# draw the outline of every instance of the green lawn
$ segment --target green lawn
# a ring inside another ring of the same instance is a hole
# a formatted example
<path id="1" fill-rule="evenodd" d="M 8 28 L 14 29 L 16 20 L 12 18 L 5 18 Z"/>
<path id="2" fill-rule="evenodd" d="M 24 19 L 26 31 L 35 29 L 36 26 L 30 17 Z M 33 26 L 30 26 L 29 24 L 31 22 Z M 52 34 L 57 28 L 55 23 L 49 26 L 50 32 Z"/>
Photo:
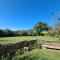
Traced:
<path id="1" fill-rule="evenodd" d="M 60 51 L 53 50 L 43 49 L 35 49 L 35 50 L 28 52 L 28 55 L 29 59 L 27 60 L 60 60 Z M 20 56 L 18 56 L 14 59 L 20 60 L 23 60 L 24 56 L 24 55 Z"/>
<path id="2" fill-rule="evenodd" d="M 19 37 L 0 37 L 0 43 L 5 43 L 16 42 L 22 40 L 31 40 L 35 39 L 42 40 L 46 40 L 55 41 L 59 39 L 55 37 L 45 36 L 21 36 Z"/>

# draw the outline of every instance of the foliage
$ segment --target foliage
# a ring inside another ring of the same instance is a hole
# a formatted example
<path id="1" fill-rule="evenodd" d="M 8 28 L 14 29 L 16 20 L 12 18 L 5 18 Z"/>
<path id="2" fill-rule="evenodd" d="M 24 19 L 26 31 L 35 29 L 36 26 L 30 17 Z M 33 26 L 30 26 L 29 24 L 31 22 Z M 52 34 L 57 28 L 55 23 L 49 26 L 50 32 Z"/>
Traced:
<path id="1" fill-rule="evenodd" d="M 33 34 L 33 30 L 31 29 L 27 30 L 21 30 L 15 31 L 17 36 L 32 36 Z"/>
<path id="2" fill-rule="evenodd" d="M 54 28 L 57 33 L 55 33 L 59 35 L 60 33 L 60 20 L 55 26 Z"/>
<path id="3" fill-rule="evenodd" d="M 3 30 L 0 30 L 0 37 L 6 36 L 5 35 L 5 34 Z"/>
<path id="4" fill-rule="evenodd" d="M 9 37 L 14 36 L 15 36 L 15 35 L 14 31 L 12 31 L 8 29 L 6 29 L 5 31 L 4 29 L 5 35 L 5 36 Z"/>
<path id="5" fill-rule="evenodd" d="M 0 30 L 0 37 L 10 37 L 15 36 L 15 32 L 8 29 L 4 30 Z"/>
<path id="6" fill-rule="evenodd" d="M 0 31 L 0 37 L 6 37 L 19 36 L 34 36 L 41 35 L 45 35 L 41 32 L 46 31 L 48 31 L 49 27 L 47 23 L 39 22 L 37 23 L 36 24 L 33 28 L 35 29 L 23 30 L 21 30 L 13 31 L 9 29 L 1 30 Z"/>
<path id="7" fill-rule="evenodd" d="M 58 24 L 60 23 L 56 24 L 55 30 L 53 30 L 51 26 L 48 26 L 48 24 L 43 22 L 38 22 L 34 25 L 33 29 L 25 30 L 19 30 L 13 31 L 9 29 L 1 30 L 0 28 L 0 37 L 6 37 L 19 36 L 40 36 L 41 35 L 42 36 L 47 35 L 54 36 L 55 34 L 57 34 L 55 35 L 60 34 L 60 24 Z M 57 27 L 58 27 L 58 28 L 57 29 Z"/>
<path id="8" fill-rule="evenodd" d="M 39 22 L 37 23 L 36 23 L 34 27 L 34 31 L 36 34 L 37 35 L 41 35 L 42 33 L 42 31 L 46 30 L 47 32 L 48 28 L 48 24 L 47 23 Z"/>

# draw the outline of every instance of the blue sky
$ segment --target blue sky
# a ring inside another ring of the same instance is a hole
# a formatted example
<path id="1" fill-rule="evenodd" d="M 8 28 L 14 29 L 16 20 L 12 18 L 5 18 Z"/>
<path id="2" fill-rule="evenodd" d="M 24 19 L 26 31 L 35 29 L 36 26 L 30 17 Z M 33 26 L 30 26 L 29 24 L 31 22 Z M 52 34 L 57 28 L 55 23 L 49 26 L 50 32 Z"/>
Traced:
<path id="1" fill-rule="evenodd" d="M 4 29 L 8 28 L 14 30 L 18 30 L 22 29 L 20 30 L 25 29 L 31 29 L 34 25 L 35 23 L 39 21 L 46 22 L 50 25 L 52 25 L 52 20 L 51 22 L 52 18 L 51 13 L 52 12 L 56 13 L 54 12 L 60 12 L 60 0 L 0 0 L 0 29 Z"/>

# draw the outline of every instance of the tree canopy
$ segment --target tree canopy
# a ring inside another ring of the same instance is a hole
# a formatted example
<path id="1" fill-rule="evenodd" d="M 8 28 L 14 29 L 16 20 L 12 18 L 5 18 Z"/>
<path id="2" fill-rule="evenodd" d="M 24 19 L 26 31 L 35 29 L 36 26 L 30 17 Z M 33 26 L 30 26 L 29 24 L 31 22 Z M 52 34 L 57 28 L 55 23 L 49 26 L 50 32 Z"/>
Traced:
<path id="1" fill-rule="evenodd" d="M 42 33 L 42 31 L 47 30 L 48 30 L 48 24 L 47 23 L 39 22 L 37 23 L 36 23 L 34 27 L 34 31 L 37 35 L 41 35 Z"/>

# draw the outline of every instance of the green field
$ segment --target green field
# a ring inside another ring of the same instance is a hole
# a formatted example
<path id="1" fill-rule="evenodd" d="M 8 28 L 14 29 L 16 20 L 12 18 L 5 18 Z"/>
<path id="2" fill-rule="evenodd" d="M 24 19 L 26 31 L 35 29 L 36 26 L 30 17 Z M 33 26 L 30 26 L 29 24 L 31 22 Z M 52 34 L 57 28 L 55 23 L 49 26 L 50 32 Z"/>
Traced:
<path id="1" fill-rule="evenodd" d="M 38 48 L 34 49 L 33 50 L 28 52 L 28 56 L 29 60 L 60 60 L 60 51 L 55 50 L 43 49 L 36 49 Z M 55 41 L 59 39 L 55 37 L 45 36 L 20 36 L 18 37 L 0 37 L 0 43 L 5 44 L 3 43 L 8 43 L 15 42 L 23 40 L 32 40 L 37 39 L 38 40 L 42 40 Z M 12 60 L 24 60 L 24 56 L 26 55 L 22 54 L 24 55 L 17 54 Z"/>
<path id="2" fill-rule="evenodd" d="M 43 49 L 35 49 L 29 52 L 28 53 L 28 57 L 29 59 L 27 60 L 60 60 L 60 51 L 55 50 Z M 17 60 L 24 60 L 24 55 L 19 56 L 21 55 L 18 56 L 14 58 Z"/>
<path id="3" fill-rule="evenodd" d="M 35 40 L 33 39 L 42 40 L 46 40 L 55 41 L 59 39 L 55 37 L 45 36 L 21 36 L 19 37 L 0 37 L 0 43 L 7 43 L 16 42 L 22 40 Z"/>

